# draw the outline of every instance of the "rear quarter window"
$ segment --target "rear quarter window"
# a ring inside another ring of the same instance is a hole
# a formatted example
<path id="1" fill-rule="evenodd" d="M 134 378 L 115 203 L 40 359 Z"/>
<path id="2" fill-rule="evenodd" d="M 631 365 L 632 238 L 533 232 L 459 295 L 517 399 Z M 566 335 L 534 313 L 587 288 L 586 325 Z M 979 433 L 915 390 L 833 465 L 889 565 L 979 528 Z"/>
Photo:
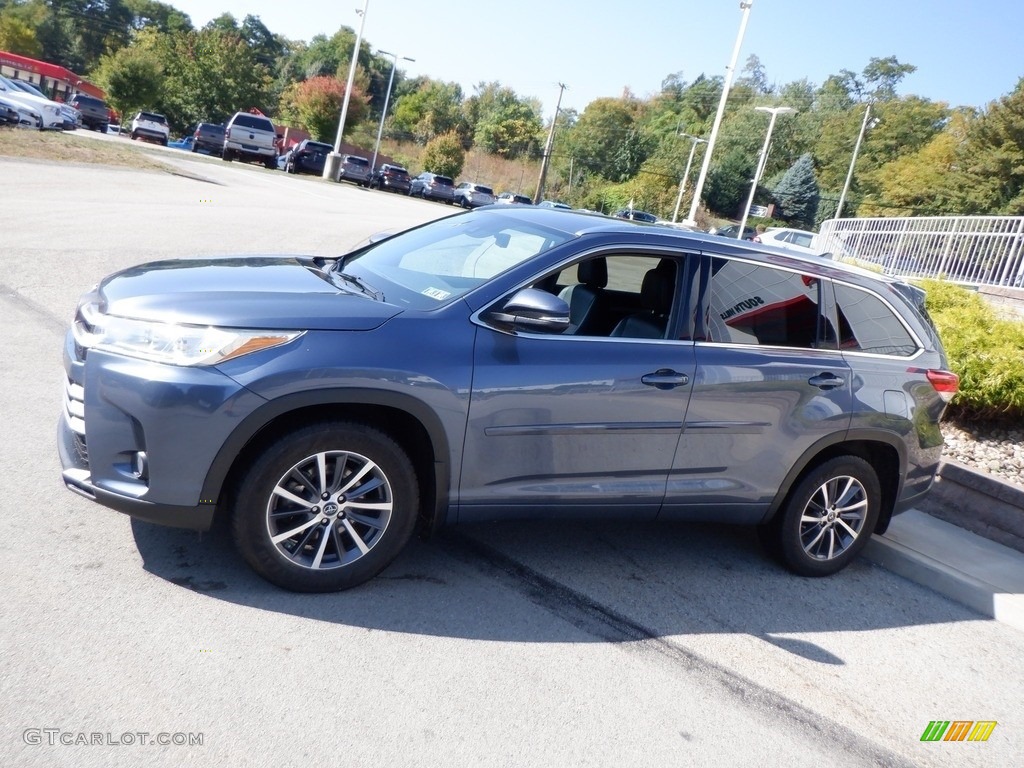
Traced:
<path id="1" fill-rule="evenodd" d="M 269 119 L 247 114 L 237 114 L 233 120 L 233 125 L 248 128 L 273 132 L 273 126 Z"/>
<path id="2" fill-rule="evenodd" d="M 843 350 L 904 357 L 912 356 L 918 349 L 918 345 L 904 324 L 887 304 L 874 294 L 851 286 L 836 284 L 835 289 L 839 327 L 839 345 Z"/>

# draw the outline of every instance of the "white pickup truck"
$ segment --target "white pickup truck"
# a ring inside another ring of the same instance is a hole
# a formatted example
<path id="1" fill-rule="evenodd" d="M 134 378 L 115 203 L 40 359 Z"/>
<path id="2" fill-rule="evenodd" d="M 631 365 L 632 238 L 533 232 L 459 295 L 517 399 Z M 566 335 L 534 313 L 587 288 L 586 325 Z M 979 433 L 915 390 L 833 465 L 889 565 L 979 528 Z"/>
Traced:
<path id="1" fill-rule="evenodd" d="M 238 112 L 227 122 L 222 159 L 229 162 L 236 159 L 261 162 L 269 169 L 276 169 L 277 154 L 276 133 L 272 122 L 266 116 L 243 112 Z"/>
<path id="2" fill-rule="evenodd" d="M 160 143 L 166 147 L 169 139 L 169 127 L 164 115 L 155 113 L 140 111 L 133 118 L 131 122 L 130 137 L 133 140 L 141 139 Z"/>

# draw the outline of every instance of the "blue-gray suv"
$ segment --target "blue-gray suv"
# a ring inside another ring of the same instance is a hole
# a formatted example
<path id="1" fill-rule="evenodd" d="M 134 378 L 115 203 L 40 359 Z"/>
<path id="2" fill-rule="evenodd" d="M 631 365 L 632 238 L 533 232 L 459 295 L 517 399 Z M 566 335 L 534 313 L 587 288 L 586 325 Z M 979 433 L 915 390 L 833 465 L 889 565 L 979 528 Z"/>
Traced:
<path id="1" fill-rule="evenodd" d="M 458 522 L 528 517 L 612 516 L 633 521 L 686 520 L 755 524 L 767 549 L 796 574 L 834 574 L 853 559 L 871 536 L 931 488 L 941 451 L 940 415 L 958 388 L 918 288 L 886 277 L 753 244 L 588 214 L 512 206 L 494 207 L 442 219 L 380 240 L 336 259 L 281 257 L 198 259 L 150 263 L 110 275 L 82 299 L 64 350 L 67 384 L 59 442 L 66 486 L 106 506 L 152 522 L 205 530 L 219 513 L 230 516 L 236 545 L 253 568 L 274 584 L 296 591 L 335 591 L 364 582 L 389 565 L 414 533 Z"/>

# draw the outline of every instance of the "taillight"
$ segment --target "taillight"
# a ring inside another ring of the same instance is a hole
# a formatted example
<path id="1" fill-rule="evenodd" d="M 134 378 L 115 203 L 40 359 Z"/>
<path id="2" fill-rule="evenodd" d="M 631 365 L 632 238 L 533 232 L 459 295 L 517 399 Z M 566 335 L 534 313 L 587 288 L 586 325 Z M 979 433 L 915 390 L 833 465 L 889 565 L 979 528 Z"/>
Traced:
<path id="1" fill-rule="evenodd" d="M 958 375 L 949 371 L 929 369 L 925 372 L 928 380 L 945 403 L 951 401 L 958 391 L 959 379 Z"/>

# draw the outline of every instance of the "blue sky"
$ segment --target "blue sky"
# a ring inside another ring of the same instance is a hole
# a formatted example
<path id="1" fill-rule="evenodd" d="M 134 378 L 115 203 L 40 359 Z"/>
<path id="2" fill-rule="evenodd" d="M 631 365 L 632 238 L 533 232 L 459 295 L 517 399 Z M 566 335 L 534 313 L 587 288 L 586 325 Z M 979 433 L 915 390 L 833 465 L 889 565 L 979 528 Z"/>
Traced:
<path id="1" fill-rule="evenodd" d="M 543 103 L 546 119 L 553 111 L 560 81 L 568 86 L 561 105 L 582 111 L 595 98 L 621 95 L 625 87 L 641 98 L 657 92 L 664 77 L 679 70 L 687 83 L 702 73 L 723 76 L 737 38 L 742 14 L 737 0 L 522 0 L 457 3 L 444 0 L 369 0 L 363 37 L 372 46 L 416 59 L 399 65 L 409 75 L 459 82 L 468 97 L 476 83 L 495 80 Z M 814 85 L 845 68 L 859 73 L 871 58 L 892 56 L 919 69 L 901 82 L 900 95 L 914 94 L 953 105 L 984 106 L 1013 90 L 1024 73 L 1024 3 L 1001 0 L 859 0 L 855 4 L 822 0 L 754 0 L 737 68 L 752 54 L 758 55 L 770 81 L 780 84 L 807 77 Z M 358 29 L 364 0 L 298 0 L 170 0 L 169 4 L 188 14 L 197 27 L 226 11 L 241 19 L 247 14 L 257 15 L 272 32 L 305 41 L 317 34 L 331 35 L 342 25 Z"/>

